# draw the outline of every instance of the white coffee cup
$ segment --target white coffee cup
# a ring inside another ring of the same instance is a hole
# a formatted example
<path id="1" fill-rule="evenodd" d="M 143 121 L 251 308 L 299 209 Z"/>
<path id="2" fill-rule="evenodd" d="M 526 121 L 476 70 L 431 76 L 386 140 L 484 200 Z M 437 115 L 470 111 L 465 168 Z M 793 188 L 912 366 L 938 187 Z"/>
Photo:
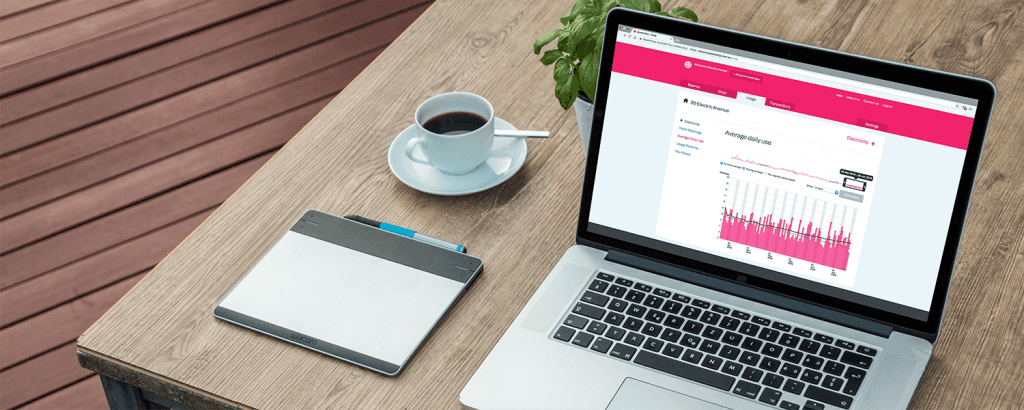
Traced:
<path id="1" fill-rule="evenodd" d="M 480 166 L 490 155 L 493 143 L 495 122 L 493 108 L 487 100 L 477 95 L 463 92 L 451 92 L 432 97 L 420 104 L 415 113 L 415 123 L 418 136 L 409 140 L 406 146 L 406 155 L 410 160 L 435 167 L 446 174 L 459 175 L 470 173 Z M 437 134 L 424 127 L 439 116 L 460 112 L 474 114 L 487 121 L 481 126 L 473 130 L 455 130 Z"/>

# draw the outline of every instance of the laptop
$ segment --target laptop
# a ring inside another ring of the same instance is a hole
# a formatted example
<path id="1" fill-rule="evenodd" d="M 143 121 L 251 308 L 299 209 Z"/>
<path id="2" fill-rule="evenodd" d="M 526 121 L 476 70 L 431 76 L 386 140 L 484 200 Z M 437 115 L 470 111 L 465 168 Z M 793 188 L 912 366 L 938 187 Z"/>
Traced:
<path id="1" fill-rule="evenodd" d="M 937 338 L 996 89 L 988 81 L 838 52 L 617 8 L 607 18 L 575 245 L 567 250 L 460 393 L 460 402 L 474 409 L 896 409 L 909 405 Z"/>

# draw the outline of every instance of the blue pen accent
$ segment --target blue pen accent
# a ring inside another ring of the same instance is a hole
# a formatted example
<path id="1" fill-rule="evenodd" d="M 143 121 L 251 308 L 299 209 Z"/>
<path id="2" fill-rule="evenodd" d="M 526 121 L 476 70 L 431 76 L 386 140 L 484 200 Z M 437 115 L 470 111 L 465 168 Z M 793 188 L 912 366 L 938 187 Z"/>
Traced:
<path id="1" fill-rule="evenodd" d="M 383 223 L 359 216 L 353 215 L 348 215 L 343 218 L 374 227 L 403 236 L 426 243 L 462 253 L 466 253 L 466 247 L 462 245 L 458 245 L 422 234 L 416 232 L 412 230 L 387 223 Z"/>
<path id="2" fill-rule="evenodd" d="M 413 238 L 416 233 L 415 231 L 390 224 L 381 222 L 380 224 L 380 228 L 387 231 L 411 238 Z"/>

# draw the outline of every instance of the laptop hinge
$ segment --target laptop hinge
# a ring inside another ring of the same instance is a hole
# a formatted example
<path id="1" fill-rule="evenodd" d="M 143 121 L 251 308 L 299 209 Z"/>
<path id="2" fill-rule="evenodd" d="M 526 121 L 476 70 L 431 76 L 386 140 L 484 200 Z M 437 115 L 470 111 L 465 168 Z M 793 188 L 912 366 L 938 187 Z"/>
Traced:
<path id="1" fill-rule="evenodd" d="M 861 317 L 852 315 L 827 307 L 802 301 L 783 295 L 758 289 L 747 285 L 716 277 L 696 271 L 615 249 L 610 249 L 605 259 L 611 262 L 665 276 L 726 293 L 805 315 L 878 336 L 888 338 L 894 330 L 892 326 Z"/>

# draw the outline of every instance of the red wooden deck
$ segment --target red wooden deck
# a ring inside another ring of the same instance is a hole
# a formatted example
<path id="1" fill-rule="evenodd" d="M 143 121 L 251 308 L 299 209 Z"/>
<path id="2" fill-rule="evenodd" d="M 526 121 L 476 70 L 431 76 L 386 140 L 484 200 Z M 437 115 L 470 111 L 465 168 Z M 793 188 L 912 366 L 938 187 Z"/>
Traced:
<path id="1" fill-rule="evenodd" d="M 75 339 L 207 217 L 428 7 L 427 0 L 21 0 L 0 2 L 0 409 L 77 409 L 108 408 L 98 376 L 78 366 L 75 356 Z"/>

